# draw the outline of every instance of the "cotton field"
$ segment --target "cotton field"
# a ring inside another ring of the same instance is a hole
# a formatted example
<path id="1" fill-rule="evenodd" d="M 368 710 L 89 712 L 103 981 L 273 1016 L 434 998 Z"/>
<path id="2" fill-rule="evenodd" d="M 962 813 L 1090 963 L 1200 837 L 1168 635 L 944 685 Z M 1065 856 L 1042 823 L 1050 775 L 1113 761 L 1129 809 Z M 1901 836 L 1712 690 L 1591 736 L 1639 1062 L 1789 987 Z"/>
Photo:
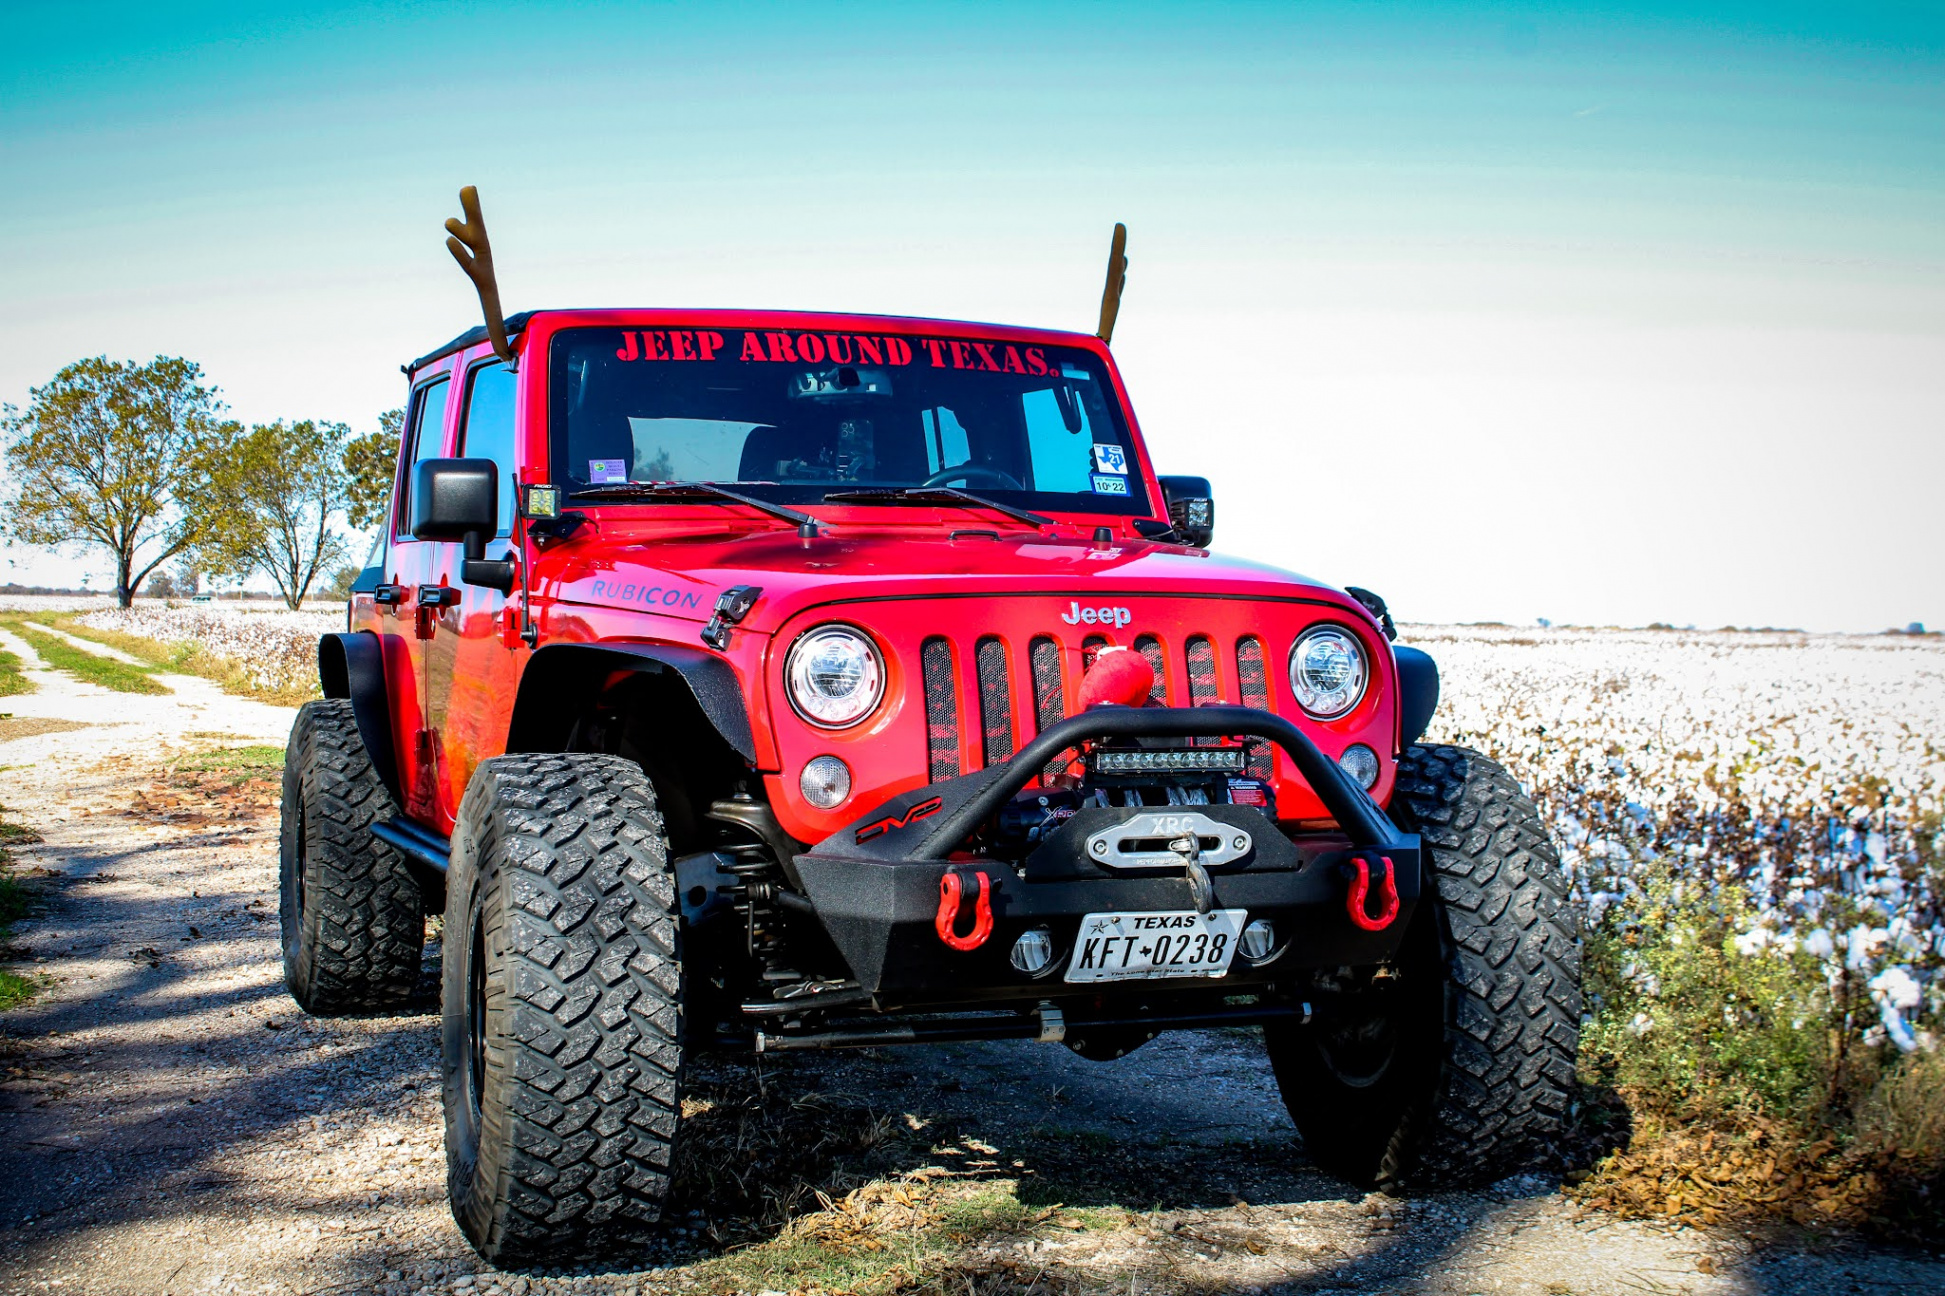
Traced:
<path id="1" fill-rule="evenodd" d="M 1739 883 L 1751 894 L 1759 916 L 1736 943 L 1749 956 L 1770 946 L 1817 955 L 1831 974 L 1867 984 L 1880 1018 L 1867 1040 L 1890 1041 L 1904 1051 L 1933 1046 L 1945 1006 L 1945 841 L 1945 641 L 1938 637 L 1409 626 L 1400 637 L 1435 655 L 1445 688 L 1431 738 L 1476 746 L 1508 764 L 1552 819 L 1593 921 L 1640 895 L 1643 877 L 1659 866 L 1705 887 Z"/>
<path id="2" fill-rule="evenodd" d="M 111 608 L 78 617 L 80 624 L 172 642 L 195 641 L 210 653 L 233 661 L 258 687 L 273 690 L 300 689 L 315 685 L 318 635 L 345 628 L 343 605 L 330 605 L 294 613 L 279 606 L 232 604 L 178 605 L 142 600 L 130 609 Z"/>

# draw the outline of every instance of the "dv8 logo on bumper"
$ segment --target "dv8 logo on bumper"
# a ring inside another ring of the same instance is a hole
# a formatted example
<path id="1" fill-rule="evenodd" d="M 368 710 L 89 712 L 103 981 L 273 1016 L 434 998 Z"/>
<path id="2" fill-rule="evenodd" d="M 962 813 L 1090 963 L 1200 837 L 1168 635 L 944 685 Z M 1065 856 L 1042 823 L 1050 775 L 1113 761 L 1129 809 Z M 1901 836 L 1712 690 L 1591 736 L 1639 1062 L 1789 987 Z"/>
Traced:
<path id="1" fill-rule="evenodd" d="M 1121 824 L 1095 832 L 1086 839 L 1086 852 L 1095 862 L 1116 868 L 1138 868 L 1181 867 L 1185 854 L 1170 844 L 1188 837 L 1195 837 L 1201 865 L 1215 867 L 1247 856 L 1253 843 L 1248 831 L 1212 819 L 1198 812 L 1158 811 L 1135 813 Z"/>
<path id="2" fill-rule="evenodd" d="M 933 797 L 910 808 L 902 816 L 894 815 L 882 818 L 857 830 L 855 836 L 856 843 L 863 843 L 896 828 L 905 827 L 935 815 L 942 807 L 942 797 Z"/>

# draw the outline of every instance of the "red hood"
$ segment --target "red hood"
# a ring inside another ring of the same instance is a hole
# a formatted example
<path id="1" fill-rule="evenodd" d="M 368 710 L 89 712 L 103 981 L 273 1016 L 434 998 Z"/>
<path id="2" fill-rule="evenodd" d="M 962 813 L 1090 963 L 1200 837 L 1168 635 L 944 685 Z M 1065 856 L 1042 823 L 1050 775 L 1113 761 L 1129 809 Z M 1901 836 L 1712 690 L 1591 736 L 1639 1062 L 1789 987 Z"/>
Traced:
<path id="1" fill-rule="evenodd" d="M 627 543 L 611 535 L 595 546 L 569 548 L 543 564 L 543 582 L 559 580 L 558 595 L 563 601 L 705 621 L 721 591 L 737 585 L 757 585 L 764 592 L 741 628 L 767 635 L 807 606 L 859 600 L 977 594 L 1067 596 L 1086 600 L 1135 594 L 1272 599 L 1313 599 L 1362 613 L 1345 594 L 1310 578 L 1268 566 L 1202 551 L 1125 539 L 1110 544 L 1024 532 L 951 538 L 944 534 L 904 529 L 828 534 L 807 542 L 786 530 L 766 530 L 727 538 L 722 534 Z"/>

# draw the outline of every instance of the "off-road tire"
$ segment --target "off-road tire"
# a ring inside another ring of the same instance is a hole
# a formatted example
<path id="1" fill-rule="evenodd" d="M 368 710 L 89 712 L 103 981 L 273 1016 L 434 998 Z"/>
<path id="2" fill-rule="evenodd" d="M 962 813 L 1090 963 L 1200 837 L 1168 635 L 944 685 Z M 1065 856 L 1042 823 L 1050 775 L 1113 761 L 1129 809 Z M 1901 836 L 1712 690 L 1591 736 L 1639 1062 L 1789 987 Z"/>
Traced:
<path id="1" fill-rule="evenodd" d="M 1307 1027 L 1283 1027 L 1266 1032 L 1279 1085 L 1310 1156 L 1321 1167 L 1359 1185 L 1395 1190 L 1433 1190 L 1486 1182 L 1547 1161 L 1564 1131 L 1572 1089 L 1580 1018 L 1579 918 L 1563 869 L 1536 808 L 1502 766 L 1464 747 L 1419 744 L 1401 757 L 1392 814 L 1402 827 L 1420 833 L 1435 887 L 1420 901 L 1394 976 L 1361 983 L 1370 1007 Z"/>
<path id="2" fill-rule="evenodd" d="M 683 986 L 676 894 L 655 793 L 641 767 L 620 757 L 585 754 L 535 754 L 490 758 L 476 770 L 462 803 L 454 836 L 442 973 L 442 1041 L 449 1199 L 458 1225 L 483 1257 L 502 1266 L 626 1255 L 647 1242 L 669 1187 L 684 1057 L 680 1008 Z"/>
<path id="3" fill-rule="evenodd" d="M 398 814 L 392 797 L 379 778 L 363 744 L 348 699 L 310 701 L 300 709 L 288 742 L 283 778 L 280 841 L 280 921 L 286 985 L 295 1000 L 307 1013 L 329 1015 L 394 1008 L 410 1000 L 419 979 L 425 924 L 421 888 L 402 855 L 370 834 L 370 826 Z"/>

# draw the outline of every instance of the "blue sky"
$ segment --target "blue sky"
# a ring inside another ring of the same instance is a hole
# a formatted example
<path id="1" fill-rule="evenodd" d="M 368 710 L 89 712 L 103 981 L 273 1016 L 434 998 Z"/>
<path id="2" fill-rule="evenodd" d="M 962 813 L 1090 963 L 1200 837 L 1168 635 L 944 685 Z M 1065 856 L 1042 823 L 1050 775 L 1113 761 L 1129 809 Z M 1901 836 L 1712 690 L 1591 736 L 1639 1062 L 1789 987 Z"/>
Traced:
<path id="1" fill-rule="evenodd" d="M 1945 619 L 1934 497 L 1945 468 L 1945 18 L 1937 7 L 1254 5 L 927 6 L 43 5 L 13 0 L 0 19 L 0 399 L 16 402 L 76 356 L 182 354 L 200 360 L 241 418 L 327 417 L 365 427 L 401 397 L 397 364 L 473 322 L 474 301 L 440 242 L 460 184 L 480 186 L 509 306 L 615 304 L 823 307 L 1089 327 L 1111 222 L 1130 224 L 1132 273 L 1116 349 L 1163 470 L 1203 472 L 1217 483 L 1220 548 L 1383 591 L 1408 617 L 1866 628 Z M 104 563 L 9 552 L 0 576 L 69 580 Z"/>

